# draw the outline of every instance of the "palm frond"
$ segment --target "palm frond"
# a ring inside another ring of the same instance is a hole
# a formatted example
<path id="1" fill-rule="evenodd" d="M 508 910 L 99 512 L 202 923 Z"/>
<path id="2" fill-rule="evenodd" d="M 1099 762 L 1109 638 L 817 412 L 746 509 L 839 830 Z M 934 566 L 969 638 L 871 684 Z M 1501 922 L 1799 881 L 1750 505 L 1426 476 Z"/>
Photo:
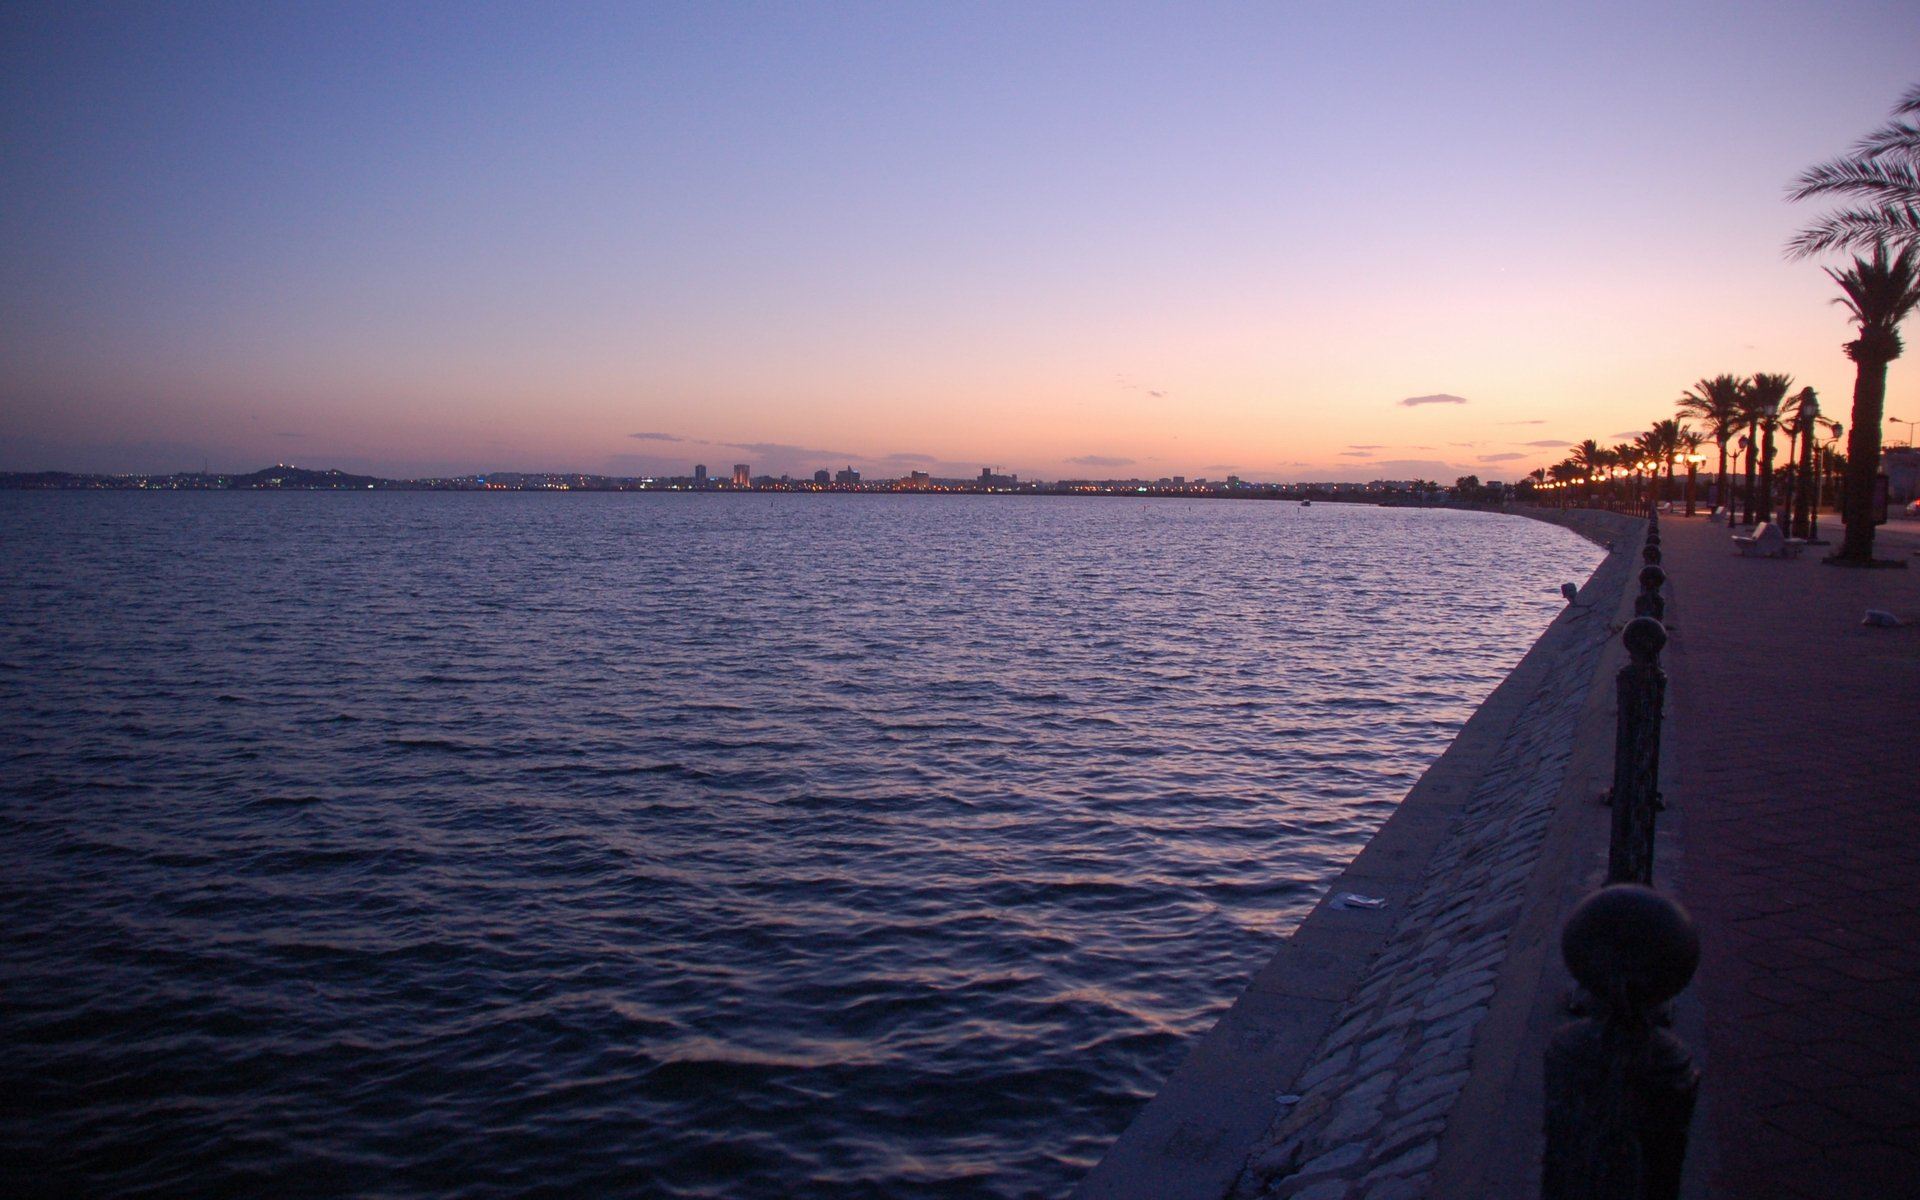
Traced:
<path id="1" fill-rule="evenodd" d="M 1791 239 L 1787 247 L 1789 258 L 1800 259 L 1831 251 L 1866 249 L 1881 243 L 1911 247 L 1920 245 L 1920 205 L 1907 204 L 1868 209 L 1844 209 L 1826 215 Z"/>
<path id="2" fill-rule="evenodd" d="M 1920 169 L 1913 164 L 1895 161 L 1849 159 L 1834 160 L 1815 166 L 1802 173 L 1789 190 L 1789 199 L 1795 201 L 1831 194 L 1877 198 L 1883 203 L 1912 204 L 1920 201 Z"/>
<path id="3" fill-rule="evenodd" d="M 1903 122 L 1893 122 L 1856 143 L 1852 151 L 1854 157 L 1863 159 L 1892 158 L 1914 158 L 1920 155 L 1920 127 Z"/>
<path id="4" fill-rule="evenodd" d="M 1860 326 L 1863 338 L 1878 330 L 1889 334 L 1920 305 L 1920 246 L 1906 244 L 1891 258 L 1885 241 L 1875 244 L 1873 258 L 1856 257 L 1852 266 L 1841 270 L 1827 267 L 1826 272 L 1844 293 L 1835 302 L 1843 305 Z"/>

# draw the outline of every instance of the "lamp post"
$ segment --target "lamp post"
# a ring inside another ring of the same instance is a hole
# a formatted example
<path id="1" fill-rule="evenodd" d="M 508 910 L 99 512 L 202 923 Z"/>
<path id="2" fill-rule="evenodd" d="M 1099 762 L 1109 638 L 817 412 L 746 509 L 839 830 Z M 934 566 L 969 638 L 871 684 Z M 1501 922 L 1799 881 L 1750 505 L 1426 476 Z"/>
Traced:
<path id="1" fill-rule="evenodd" d="M 1819 450 L 1820 459 L 1810 516 L 1808 540 L 1814 544 L 1821 544 L 1818 531 L 1818 512 L 1825 500 L 1827 481 L 1835 446 L 1842 435 L 1843 427 L 1837 422 L 1831 425 L 1831 436 L 1826 445 Z"/>
<path id="2" fill-rule="evenodd" d="M 1816 430 L 1820 417 L 1817 395 L 1811 388 L 1805 388 L 1796 400 L 1796 425 L 1792 432 L 1798 435 L 1799 459 L 1797 478 L 1791 485 L 1790 536 L 1812 540 L 1812 514 L 1817 510 L 1818 498 L 1814 491 L 1815 471 L 1814 459 Z"/>
<path id="3" fill-rule="evenodd" d="M 1772 481 L 1773 471 L 1772 461 L 1774 453 L 1773 436 L 1778 423 L 1779 400 L 1761 406 L 1759 413 L 1759 422 L 1762 433 L 1762 443 L 1759 490 L 1762 520 L 1769 523 L 1774 521 Z"/>
<path id="4" fill-rule="evenodd" d="M 1738 456 L 1744 456 L 1745 462 L 1744 480 L 1741 490 L 1740 506 L 1742 510 L 1741 524 L 1752 524 L 1754 451 L 1752 441 L 1748 435 L 1742 434 L 1736 441 L 1736 452 Z M 1731 516 L 1733 505 L 1729 503 L 1729 527 L 1733 524 Z"/>
<path id="5" fill-rule="evenodd" d="M 1920 423 L 1916 421 L 1909 421 L 1887 416 L 1888 423 L 1906 425 L 1909 431 L 1907 446 L 1911 449 L 1914 445 L 1914 434 L 1915 426 Z"/>
<path id="6" fill-rule="evenodd" d="M 1686 501 L 1685 515 L 1689 517 L 1696 515 L 1696 479 L 1699 466 L 1706 461 L 1706 455 L 1696 453 L 1692 454 L 1675 454 L 1672 461 L 1677 465 L 1683 464 L 1687 467 Z"/>

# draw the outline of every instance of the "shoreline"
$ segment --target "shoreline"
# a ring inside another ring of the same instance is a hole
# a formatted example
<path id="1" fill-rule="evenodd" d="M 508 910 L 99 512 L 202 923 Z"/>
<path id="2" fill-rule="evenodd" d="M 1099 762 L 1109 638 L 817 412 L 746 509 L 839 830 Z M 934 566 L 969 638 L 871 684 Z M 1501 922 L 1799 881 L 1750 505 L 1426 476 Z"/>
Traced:
<path id="1" fill-rule="evenodd" d="M 1611 766 L 1611 666 L 1624 655 L 1612 633 L 1639 570 L 1644 520 L 1595 510 L 1515 509 L 1508 514 L 1555 524 L 1613 550 L 1411 790 L 1309 914 L 1083 1180 L 1075 1195 L 1086 1200 L 1344 1196 L 1351 1185 L 1401 1185 L 1408 1193 L 1477 1194 L 1506 1174 L 1500 1148 L 1531 1152 L 1536 1132 L 1505 1129 L 1508 1105 L 1507 1084 L 1520 1085 L 1517 1035 L 1543 998 L 1542 974 L 1555 963 L 1560 913 L 1583 893 L 1581 811 L 1563 801 L 1591 791 L 1591 776 Z M 1348 894 L 1386 901 L 1379 909 L 1341 904 Z"/>

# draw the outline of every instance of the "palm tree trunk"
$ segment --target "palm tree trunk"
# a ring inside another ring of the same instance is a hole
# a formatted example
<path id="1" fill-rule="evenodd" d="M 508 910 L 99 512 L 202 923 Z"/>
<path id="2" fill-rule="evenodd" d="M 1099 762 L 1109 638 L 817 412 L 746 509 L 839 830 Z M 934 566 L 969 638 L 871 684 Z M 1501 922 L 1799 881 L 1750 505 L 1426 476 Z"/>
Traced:
<path id="1" fill-rule="evenodd" d="M 1875 526 L 1871 509 L 1881 450 L 1880 429 L 1883 417 L 1888 359 L 1864 355 L 1856 359 L 1857 370 L 1852 413 L 1852 428 L 1848 436 L 1848 455 L 1842 493 L 1842 513 L 1846 534 L 1836 560 L 1864 566 L 1872 561 Z"/>
<path id="2" fill-rule="evenodd" d="M 1728 524 L 1731 525 L 1731 506 L 1728 502 L 1727 492 L 1728 484 L 1728 464 L 1727 441 L 1724 433 L 1717 440 L 1719 456 L 1718 472 L 1713 500 L 1714 506 L 1727 508 L 1729 516 Z"/>

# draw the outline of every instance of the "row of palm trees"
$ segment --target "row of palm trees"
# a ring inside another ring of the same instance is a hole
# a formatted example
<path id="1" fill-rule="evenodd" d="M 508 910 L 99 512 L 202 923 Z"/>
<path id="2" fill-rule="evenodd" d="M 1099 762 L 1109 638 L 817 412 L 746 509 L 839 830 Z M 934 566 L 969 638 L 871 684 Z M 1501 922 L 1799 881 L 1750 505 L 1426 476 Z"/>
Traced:
<path id="1" fill-rule="evenodd" d="M 1592 438 L 1581 443 L 1560 463 L 1532 472 L 1536 483 L 1558 491 L 1577 489 L 1590 501 L 1596 488 L 1650 476 L 1649 501 L 1675 500 L 1676 473 L 1682 462 L 1688 465 L 1689 483 L 1704 457 L 1699 451 L 1710 440 L 1719 451 L 1714 501 L 1732 506 L 1728 483 L 1729 446 L 1746 453 L 1746 482 L 1743 490 L 1745 519 L 1773 512 L 1773 469 L 1777 432 L 1786 434 L 1790 518 L 1802 537 L 1818 503 L 1814 463 L 1831 461 L 1831 444 L 1825 455 L 1816 455 L 1821 433 L 1832 443 L 1841 427 L 1821 414 L 1817 395 L 1811 387 L 1790 396 L 1794 380 L 1788 375 L 1762 373 L 1747 377 L 1724 374 L 1700 380 L 1677 401 L 1675 417 L 1658 421 L 1631 441 L 1604 447 Z M 1686 421 L 1699 420 L 1698 430 Z"/>
<path id="2" fill-rule="evenodd" d="M 1833 561 L 1861 566 L 1872 563 L 1875 483 L 1879 468 L 1888 365 L 1904 351 L 1898 325 L 1920 305 L 1920 119 L 1920 84 L 1906 91 L 1886 126 L 1858 142 L 1847 155 L 1808 169 L 1788 192 L 1791 200 L 1842 196 L 1857 203 L 1819 218 L 1788 245 L 1791 258 L 1842 250 L 1856 252 L 1850 267 L 1825 268 L 1858 332 L 1842 349 L 1857 366 L 1840 501 L 1846 536 Z M 1792 395 L 1789 375 L 1758 374 L 1745 378 L 1724 374 L 1700 380 L 1680 398 L 1675 420 L 1660 421 L 1633 442 L 1605 448 L 1586 440 L 1562 463 L 1533 473 L 1537 482 L 1570 489 L 1580 480 L 1590 492 L 1598 479 L 1648 472 L 1663 464 L 1669 494 L 1677 456 L 1695 457 L 1708 437 L 1718 448 L 1717 502 L 1728 503 L 1728 444 L 1737 437 L 1746 457 L 1746 518 L 1754 520 L 1757 493 L 1760 512 L 1772 517 L 1774 434 L 1787 433 L 1790 465 L 1798 456 L 1799 478 L 1790 477 L 1791 524 L 1796 536 L 1806 536 L 1818 498 L 1810 481 L 1817 440 L 1824 431 L 1836 443 L 1843 427 L 1823 415 L 1810 387 Z M 1700 433 L 1683 423 L 1690 418 L 1702 423 Z"/>
<path id="3" fill-rule="evenodd" d="M 1822 412 L 1817 394 L 1810 386 L 1794 391 L 1792 376 L 1768 372 L 1743 377 L 1726 373 L 1700 379 L 1679 396 L 1674 417 L 1658 421 L 1631 441 L 1605 447 L 1592 438 L 1578 444 L 1562 462 L 1532 473 L 1536 483 L 1554 489 L 1577 489 L 1591 503 L 1596 488 L 1651 475 L 1650 500 L 1674 500 L 1675 471 L 1683 461 L 1691 469 L 1702 461 L 1701 448 L 1711 442 L 1718 454 L 1713 501 L 1733 511 L 1737 501 L 1743 523 L 1780 519 L 1795 536 L 1811 537 L 1829 466 L 1843 466 L 1842 513 L 1849 534 L 1836 558 L 1870 561 L 1872 540 L 1872 492 L 1880 455 L 1879 426 L 1883 417 L 1886 368 L 1902 351 L 1896 325 L 1920 304 L 1920 252 L 1905 250 L 1890 257 L 1883 246 L 1845 271 L 1830 271 L 1861 334 L 1845 348 L 1856 364 L 1855 431 L 1843 456 L 1834 449 L 1845 427 Z M 1784 435 L 1788 474 L 1782 513 L 1776 506 L 1774 471 L 1779 435 Z M 1737 495 L 1729 486 L 1729 463 L 1744 454 L 1744 482 Z M 1863 436 L 1857 425 L 1863 419 L 1874 427 Z"/>
<path id="4" fill-rule="evenodd" d="M 1843 346 L 1856 368 L 1842 511 L 1847 533 L 1836 561 L 1856 565 L 1871 564 L 1874 527 L 1872 504 L 1880 457 L 1887 366 L 1903 352 L 1897 326 L 1920 304 L 1920 136 L 1920 84 L 1907 89 L 1885 125 L 1856 144 L 1848 154 L 1806 170 L 1789 191 L 1790 200 L 1841 197 L 1856 203 L 1821 217 L 1788 244 L 1789 257 L 1805 257 L 1834 250 L 1856 251 L 1851 268 L 1825 271 L 1841 287 L 1843 304 L 1858 327 L 1858 337 Z"/>

